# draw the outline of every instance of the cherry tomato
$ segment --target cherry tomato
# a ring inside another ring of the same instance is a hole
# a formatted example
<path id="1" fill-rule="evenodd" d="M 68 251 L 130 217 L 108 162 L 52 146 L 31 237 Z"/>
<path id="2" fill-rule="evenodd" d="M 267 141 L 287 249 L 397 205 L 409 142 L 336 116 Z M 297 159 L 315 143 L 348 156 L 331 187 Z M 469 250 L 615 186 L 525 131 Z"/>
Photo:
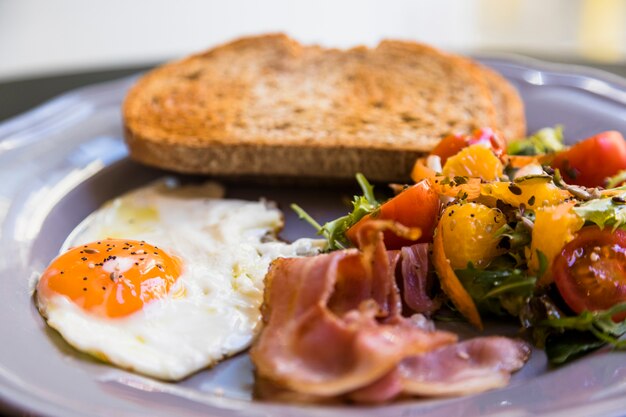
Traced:
<path id="1" fill-rule="evenodd" d="M 589 187 L 604 186 L 606 178 L 616 175 L 620 171 L 626 169 L 626 143 L 622 135 L 615 131 L 607 131 L 588 138 L 576 144 L 567 150 L 557 154 L 552 162 L 552 166 L 559 169 L 563 178 L 569 183 Z"/>
<path id="2" fill-rule="evenodd" d="M 494 131 L 490 128 L 476 129 L 470 136 L 456 135 L 449 135 L 443 138 L 435 148 L 431 151 L 431 155 L 438 155 L 441 159 L 441 165 L 445 164 L 446 160 L 450 157 L 455 155 L 465 147 L 476 144 L 481 144 L 488 147 L 499 157 L 504 154 L 506 145 Z"/>
<path id="3" fill-rule="evenodd" d="M 552 268 L 555 283 L 566 304 L 576 313 L 580 313 L 585 310 L 592 311 L 608 309 L 619 302 L 626 301 L 626 231 L 621 230 L 601 229 L 595 225 L 581 229 L 576 238 L 564 246 L 560 254 L 555 257 Z M 616 321 L 620 321 L 626 318 L 626 313 L 621 313 L 612 318 Z"/>
<path id="4" fill-rule="evenodd" d="M 421 229 L 423 235 L 416 241 L 411 241 L 397 236 L 390 231 L 385 232 L 384 241 L 387 249 L 396 249 L 416 243 L 424 243 L 432 241 L 440 204 L 438 194 L 433 190 L 428 181 L 424 180 L 407 188 L 386 202 L 375 212 L 364 217 L 347 231 L 346 236 L 355 245 L 358 230 L 365 221 L 371 218 L 396 221 L 407 227 L 416 227 Z"/>

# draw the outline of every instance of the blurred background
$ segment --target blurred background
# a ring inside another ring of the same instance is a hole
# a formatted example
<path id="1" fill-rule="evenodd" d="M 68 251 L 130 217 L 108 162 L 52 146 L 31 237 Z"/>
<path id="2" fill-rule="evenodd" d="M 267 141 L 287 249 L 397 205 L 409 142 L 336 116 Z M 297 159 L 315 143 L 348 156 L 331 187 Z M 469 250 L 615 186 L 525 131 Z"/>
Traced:
<path id="1" fill-rule="evenodd" d="M 23 103 L 19 93 L 25 91 L 27 80 L 33 93 L 37 91 L 37 80 L 55 77 L 56 83 L 40 84 L 38 100 L 76 86 L 132 73 L 242 35 L 283 30 L 303 42 L 343 47 L 359 44 L 373 45 L 382 38 L 398 38 L 422 41 L 450 50 L 471 54 L 501 52 L 513 52 L 554 61 L 584 63 L 626 75 L 626 0 L 315 0 L 214 1 L 202 0 L 54 0 L 0 0 L 0 99 L 12 96 L 14 113 L 33 105 L 32 100 Z M 0 120 L 9 116 L 6 110 L 0 109 Z"/>

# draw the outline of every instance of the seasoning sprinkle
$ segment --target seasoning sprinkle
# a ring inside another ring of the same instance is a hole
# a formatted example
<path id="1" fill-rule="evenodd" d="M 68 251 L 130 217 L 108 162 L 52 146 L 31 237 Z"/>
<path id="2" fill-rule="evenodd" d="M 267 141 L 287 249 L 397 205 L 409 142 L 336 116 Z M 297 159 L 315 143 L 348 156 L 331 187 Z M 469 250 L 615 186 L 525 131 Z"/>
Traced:
<path id="1" fill-rule="evenodd" d="M 511 193 L 515 195 L 521 195 L 522 193 L 522 189 L 517 185 L 513 183 L 509 184 L 508 188 Z"/>
<path id="2" fill-rule="evenodd" d="M 95 249 L 85 249 L 84 252 L 88 254 L 95 254 L 99 253 L 99 251 Z"/>

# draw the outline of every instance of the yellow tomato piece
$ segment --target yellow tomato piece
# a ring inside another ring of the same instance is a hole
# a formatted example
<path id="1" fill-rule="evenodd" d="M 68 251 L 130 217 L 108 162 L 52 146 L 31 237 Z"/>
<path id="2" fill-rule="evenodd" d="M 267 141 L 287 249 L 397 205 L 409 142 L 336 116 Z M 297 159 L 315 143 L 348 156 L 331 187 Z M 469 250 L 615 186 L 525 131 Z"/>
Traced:
<path id="1" fill-rule="evenodd" d="M 450 264 L 443 243 L 446 238 L 445 232 L 440 221 L 437 228 L 433 244 L 433 264 L 439 278 L 441 287 L 444 292 L 463 316 L 467 318 L 470 323 L 482 330 L 483 327 L 479 312 L 473 300 L 456 275 Z"/>
<path id="2" fill-rule="evenodd" d="M 444 232 L 443 244 L 452 269 L 462 269 L 467 267 L 469 262 L 478 267 L 486 266 L 493 258 L 505 252 L 497 247 L 499 239 L 496 235 L 497 230 L 506 224 L 505 216 L 497 209 L 490 208 L 480 204 L 472 203 L 448 206 L 442 215 L 440 225 Z"/>
<path id="3" fill-rule="evenodd" d="M 443 175 L 448 177 L 459 176 L 464 176 L 478 178 L 487 181 L 493 181 L 499 179 L 503 174 L 503 165 L 499 158 L 488 148 L 480 144 L 476 144 L 465 148 L 454 156 L 448 158 L 443 168 Z"/>
<path id="4" fill-rule="evenodd" d="M 434 178 L 437 174 L 435 171 L 427 166 L 425 158 L 420 158 L 416 160 L 411 173 L 411 177 L 414 182 L 417 183 L 422 180 L 428 178 Z"/>
<path id="5" fill-rule="evenodd" d="M 553 281 L 551 268 L 554 258 L 561 252 L 562 248 L 574 238 L 576 232 L 582 228 L 584 220 L 574 213 L 572 209 L 575 203 L 573 202 L 566 202 L 558 205 L 538 208 L 535 212 L 535 220 L 531 238 L 530 253 L 527 254 L 529 270 L 535 273 L 539 272 L 539 259 L 537 253 L 538 249 L 545 255 L 547 262 L 547 269 L 543 275 L 539 277 L 538 285 L 548 285 Z"/>
<path id="6" fill-rule="evenodd" d="M 491 197 L 517 207 L 523 204 L 528 208 L 533 209 L 540 207 L 560 204 L 571 196 L 568 192 L 557 187 L 553 184 L 549 178 L 539 177 L 536 177 L 514 182 L 495 182 L 481 185 L 481 194 L 487 197 Z"/>

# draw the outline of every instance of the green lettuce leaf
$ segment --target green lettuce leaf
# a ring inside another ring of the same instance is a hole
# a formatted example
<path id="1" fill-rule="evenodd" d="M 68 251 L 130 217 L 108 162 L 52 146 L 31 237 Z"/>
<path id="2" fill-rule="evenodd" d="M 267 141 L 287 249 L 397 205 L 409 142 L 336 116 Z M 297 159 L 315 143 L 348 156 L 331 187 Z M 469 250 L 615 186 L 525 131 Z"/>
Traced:
<path id="1" fill-rule="evenodd" d="M 553 128 L 543 128 L 527 138 L 515 140 L 510 142 L 507 148 L 508 155 L 534 155 L 557 152 L 564 149 L 563 140 L 563 127 L 558 125 Z"/>
<path id="2" fill-rule="evenodd" d="M 489 269 L 478 269 L 469 263 L 467 268 L 455 271 L 456 274 L 463 286 L 468 292 L 480 310 L 499 315 L 510 314 L 516 316 L 532 295 L 535 286 L 536 278 L 527 275 L 525 271 L 515 267 L 513 260 L 503 257 L 494 261 Z"/>
<path id="3" fill-rule="evenodd" d="M 610 226 L 616 229 L 626 225 L 626 204 L 624 204 L 626 197 L 625 193 L 609 198 L 604 198 L 591 200 L 581 204 L 573 209 L 576 214 L 586 221 L 594 223 L 600 227 Z"/>
<path id="4" fill-rule="evenodd" d="M 292 204 L 291 207 L 298 215 L 300 219 L 304 220 L 314 227 L 320 235 L 324 236 L 327 240 L 327 244 L 325 250 L 330 251 L 350 247 L 351 245 L 345 234 L 347 230 L 368 214 L 373 213 L 379 208 L 380 204 L 376 199 L 374 195 L 374 188 L 367 180 L 363 174 L 359 173 L 355 176 L 362 191 L 363 195 L 354 197 L 352 201 L 352 211 L 346 215 L 321 225 L 306 212 L 306 211 L 296 204 Z"/>
<path id="5" fill-rule="evenodd" d="M 620 339 L 626 332 L 626 321 L 618 322 L 613 322 L 613 316 L 626 311 L 626 301 L 615 305 L 609 309 L 595 312 L 585 311 L 576 316 L 570 317 L 552 318 L 542 321 L 537 325 L 552 329 L 551 333 L 547 338 L 545 344 L 547 354 L 550 361 L 556 364 L 564 363 L 607 344 L 617 349 L 626 349 L 626 340 Z"/>

